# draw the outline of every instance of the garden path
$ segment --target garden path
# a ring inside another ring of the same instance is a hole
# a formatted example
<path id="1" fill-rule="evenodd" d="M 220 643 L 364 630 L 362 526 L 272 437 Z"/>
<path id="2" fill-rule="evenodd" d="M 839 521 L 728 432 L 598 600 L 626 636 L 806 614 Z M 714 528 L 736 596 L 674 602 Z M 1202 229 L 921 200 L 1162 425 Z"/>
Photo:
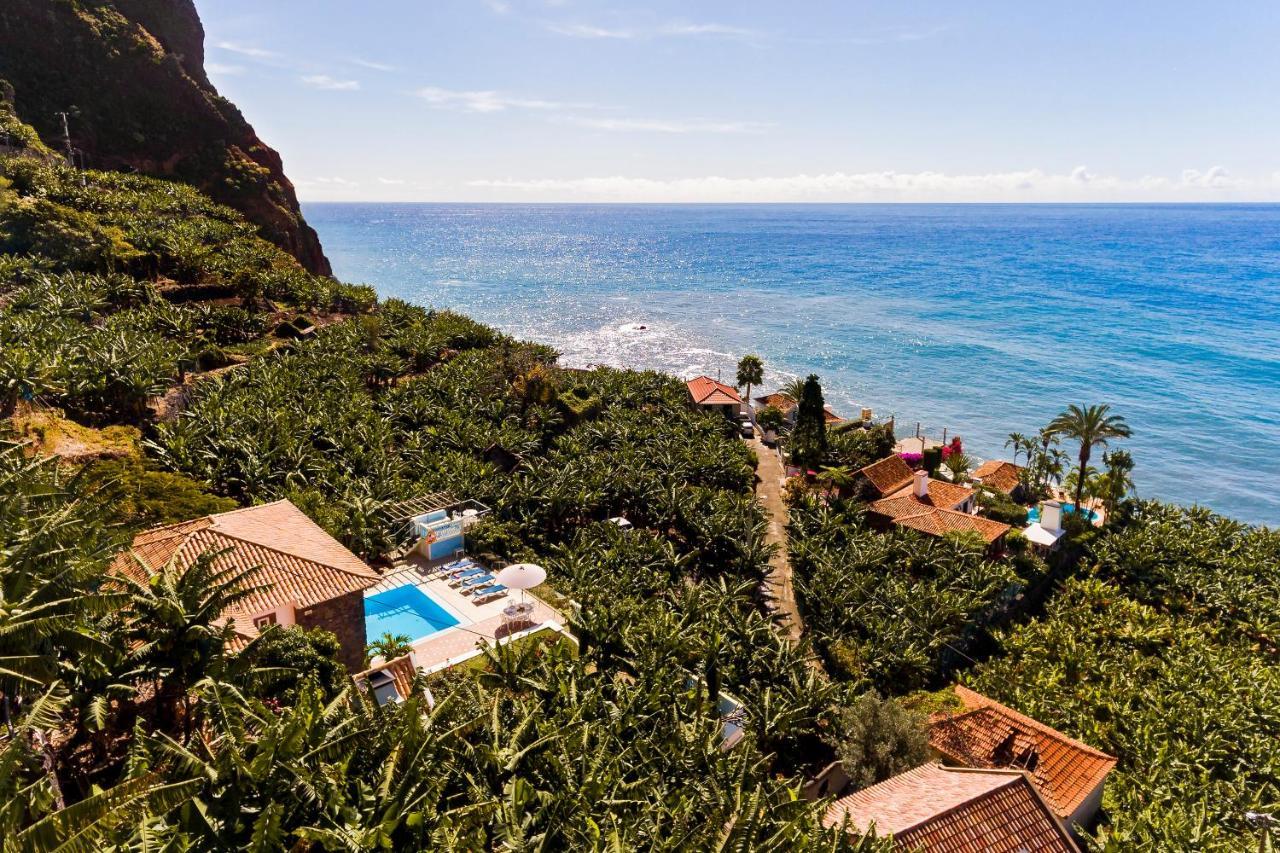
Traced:
<path id="1" fill-rule="evenodd" d="M 776 451 L 764 445 L 758 436 L 748 441 L 758 458 L 756 489 L 757 498 L 768 513 L 769 518 L 766 541 L 776 546 L 771 562 L 771 571 L 765 583 L 766 593 L 772 602 L 781 625 L 793 640 L 799 640 L 803 632 L 803 623 L 795 598 L 787 547 L 787 529 L 788 511 L 782 496 L 782 490 L 785 479 L 783 465 Z"/>

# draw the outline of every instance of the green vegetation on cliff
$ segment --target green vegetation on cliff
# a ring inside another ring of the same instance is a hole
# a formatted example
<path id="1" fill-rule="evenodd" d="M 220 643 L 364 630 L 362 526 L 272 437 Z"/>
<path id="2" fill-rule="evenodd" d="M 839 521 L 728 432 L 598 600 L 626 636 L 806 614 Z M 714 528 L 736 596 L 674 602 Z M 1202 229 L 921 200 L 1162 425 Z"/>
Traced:
<path id="1" fill-rule="evenodd" d="M 279 155 L 260 140 L 236 107 L 216 92 L 204 71 L 204 31 L 192 0 L 8 0 L 0 5 L 0 82 L 0 101 L 10 96 L 17 115 L 61 152 L 65 111 L 73 147 L 93 166 L 168 177 L 188 183 L 242 212 L 267 239 L 296 257 L 309 271 L 327 275 L 331 270 L 313 230 L 303 220 L 292 185 L 285 177 Z"/>

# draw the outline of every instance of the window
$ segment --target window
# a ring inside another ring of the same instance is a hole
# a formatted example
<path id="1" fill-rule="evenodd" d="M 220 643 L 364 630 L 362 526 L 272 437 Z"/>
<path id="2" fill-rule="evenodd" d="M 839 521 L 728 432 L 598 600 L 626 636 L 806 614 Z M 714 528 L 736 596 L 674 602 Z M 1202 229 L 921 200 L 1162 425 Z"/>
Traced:
<path id="1" fill-rule="evenodd" d="M 277 624 L 277 616 L 275 611 L 267 614 L 255 617 L 253 621 L 255 628 L 261 631 L 273 625 Z"/>

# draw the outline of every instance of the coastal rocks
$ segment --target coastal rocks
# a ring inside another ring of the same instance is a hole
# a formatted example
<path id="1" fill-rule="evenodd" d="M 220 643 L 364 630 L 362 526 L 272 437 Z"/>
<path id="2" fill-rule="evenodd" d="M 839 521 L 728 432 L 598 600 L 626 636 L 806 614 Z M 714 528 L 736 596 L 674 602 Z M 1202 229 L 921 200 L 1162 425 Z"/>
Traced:
<path id="1" fill-rule="evenodd" d="M 294 255 L 308 271 L 328 276 L 332 271 L 314 230 L 303 220 L 292 183 L 286 178 L 279 154 L 262 142 L 237 108 L 215 90 L 204 70 L 204 31 L 192 0 L 113 0 L 89 3 L 82 0 L 6 0 L 0 6 L 0 78 L 11 84 L 17 117 L 34 127 L 53 150 L 64 151 L 62 112 L 66 112 L 72 145 L 89 167 L 137 172 L 172 178 L 195 186 L 216 200 L 238 210 L 258 226 L 264 237 Z"/>

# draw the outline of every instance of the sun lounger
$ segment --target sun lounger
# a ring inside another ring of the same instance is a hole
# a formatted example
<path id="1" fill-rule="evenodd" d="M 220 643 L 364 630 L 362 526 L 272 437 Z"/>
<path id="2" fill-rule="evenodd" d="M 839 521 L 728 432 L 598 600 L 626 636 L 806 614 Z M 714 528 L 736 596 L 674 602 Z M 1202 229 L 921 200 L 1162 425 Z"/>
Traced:
<path id="1" fill-rule="evenodd" d="M 483 587 L 476 590 L 472 601 L 477 604 L 481 604 L 494 599 L 506 596 L 508 593 L 508 588 L 500 584 L 495 584 Z"/>
<path id="2" fill-rule="evenodd" d="M 488 574 L 483 575 L 467 579 L 458 587 L 460 591 L 466 594 L 477 588 L 483 587 L 493 583 L 494 577 Z"/>
<path id="3" fill-rule="evenodd" d="M 488 575 L 488 570 L 481 568 L 477 568 L 469 570 L 452 575 L 450 579 L 450 585 L 456 586 L 468 580 L 478 577 Z"/>
<path id="4" fill-rule="evenodd" d="M 476 564 L 468 558 L 462 558 L 445 564 L 441 567 L 446 571 L 453 571 L 474 566 Z"/>

